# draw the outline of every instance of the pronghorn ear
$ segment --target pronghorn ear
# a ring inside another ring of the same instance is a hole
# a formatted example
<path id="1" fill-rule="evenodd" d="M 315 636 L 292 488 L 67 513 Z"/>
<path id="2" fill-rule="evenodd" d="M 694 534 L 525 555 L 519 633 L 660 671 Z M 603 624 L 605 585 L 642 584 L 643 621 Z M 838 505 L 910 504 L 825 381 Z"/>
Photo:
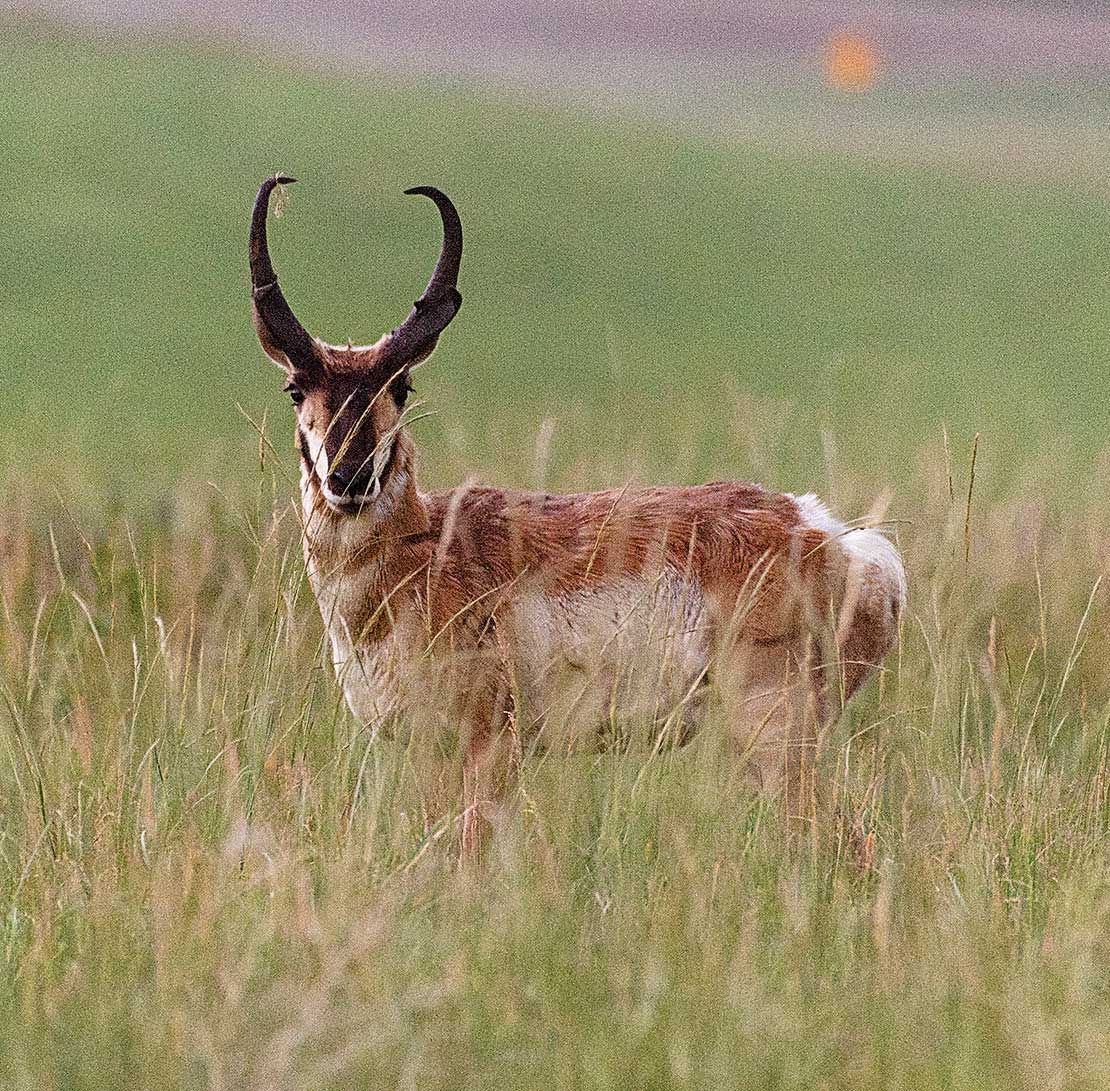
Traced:
<path id="1" fill-rule="evenodd" d="M 315 342 L 305 346 L 304 350 L 297 353 L 295 360 L 288 350 L 288 346 L 277 339 L 266 322 L 261 319 L 256 305 L 253 309 L 253 322 L 260 345 L 268 357 L 291 379 L 312 375 L 319 371 L 323 366 Z"/>

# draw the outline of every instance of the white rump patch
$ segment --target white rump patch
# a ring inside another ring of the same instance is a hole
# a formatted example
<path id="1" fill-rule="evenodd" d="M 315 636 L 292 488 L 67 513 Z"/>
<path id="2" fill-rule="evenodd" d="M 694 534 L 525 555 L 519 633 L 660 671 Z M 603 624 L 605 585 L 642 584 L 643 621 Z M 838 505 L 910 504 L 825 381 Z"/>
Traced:
<path id="1" fill-rule="evenodd" d="M 792 496 L 803 524 L 826 534 L 840 546 L 849 561 L 850 580 L 861 580 L 863 592 L 876 591 L 884 595 L 900 610 L 906 603 L 906 580 L 904 566 L 896 547 L 883 532 L 875 528 L 849 528 L 832 514 L 826 504 L 813 493 L 797 497 Z"/>
<path id="2" fill-rule="evenodd" d="M 814 494 L 808 493 L 796 498 L 791 494 L 787 494 L 795 503 L 801 520 L 806 526 L 823 532 L 831 537 L 839 539 L 846 531 L 845 525 L 832 514 L 826 504 Z"/>

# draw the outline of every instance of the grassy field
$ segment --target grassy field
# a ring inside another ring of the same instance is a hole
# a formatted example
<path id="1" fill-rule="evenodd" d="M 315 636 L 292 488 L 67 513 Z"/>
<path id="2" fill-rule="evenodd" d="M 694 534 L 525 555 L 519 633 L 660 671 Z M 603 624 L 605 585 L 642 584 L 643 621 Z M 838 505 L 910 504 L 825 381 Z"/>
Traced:
<path id="1" fill-rule="evenodd" d="M 597 122 L 470 93 L 345 78 L 186 44 L 121 45 L 9 26 L 0 44 L 5 233 L 0 262 L 7 401 L 0 541 L 0 1087 L 649 1088 L 1103 1088 L 1110 1079 L 1110 757 L 1107 744 L 1110 648 L 1102 575 L 1110 558 L 1110 462 L 1103 453 L 1107 205 L 1094 189 L 768 154 L 665 130 Z M 459 869 L 455 815 L 443 812 L 423 746 L 372 742 L 341 705 L 303 574 L 291 499 L 288 407 L 249 327 L 245 282 L 246 215 L 258 181 L 278 167 L 303 178 L 271 236 L 282 279 L 303 320 L 329 337 L 368 340 L 396 323 L 424 282 L 437 246 L 435 217 L 399 190 L 429 180 L 456 196 L 467 230 L 463 312 L 416 385 L 439 414 L 418 427 L 425 479 L 443 485 L 474 469 L 490 480 L 571 488 L 611 482 L 736 476 L 829 495 L 845 517 L 863 514 L 886 488 L 912 586 L 901 651 L 828 738 L 821 763 L 829 810 L 800 841 L 785 834 L 776 803 L 752 794 L 713 727 L 679 753 L 550 756 L 527 762 L 488 862 Z M 261 464 L 252 417 L 279 450 Z M 535 444 L 547 417 L 556 419 L 549 460 Z"/>

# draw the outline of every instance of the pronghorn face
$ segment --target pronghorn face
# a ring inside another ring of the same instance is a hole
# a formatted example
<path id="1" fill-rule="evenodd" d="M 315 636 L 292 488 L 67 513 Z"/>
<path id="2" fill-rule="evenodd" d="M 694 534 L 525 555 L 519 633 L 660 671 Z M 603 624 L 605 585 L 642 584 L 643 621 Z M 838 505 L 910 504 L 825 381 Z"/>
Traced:
<path id="1" fill-rule="evenodd" d="M 296 408 L 299 444 L 306 471 L 334 512 L 353 515 L 379 499 L 391 480 L 404 472 L 398 452 L 412 450 L 401 429 L 410 372 L 432 353 L 442 332 L 462 304 L 456 285 L 462 250 L 461 224 L 453 204 L 441 191 L 427 186 L 405 191 L 426 196 L 435 202 L 443 221 L 444 238 L 440 256 L 426 288 L 403 323 L 372 346 L 331 346 L 308 334 L 287 303 L 277 281 L 267 248 L 266 219 L 270 194 L 277 185 L 295 180 L 277 175 L 261 185 L 253 210 L 249 246 L 253 319 L 263 350 L 287 372 L 287 387 Z"/>
<path id="2" fill-rule="evenodd" d="M 331 366 L 306 373 L 294 373 L 285 388 L 294 403 L 297 420 L 297 439 L 305 472 L 315 480 L 325 501 L 336 513 L 355 514 L 376 501 L 398 470 L 398 436 L 409 385 L 407 370 L 396 377 L 366 362 L 375 349 L 344 349 L 321 347 Z"/>

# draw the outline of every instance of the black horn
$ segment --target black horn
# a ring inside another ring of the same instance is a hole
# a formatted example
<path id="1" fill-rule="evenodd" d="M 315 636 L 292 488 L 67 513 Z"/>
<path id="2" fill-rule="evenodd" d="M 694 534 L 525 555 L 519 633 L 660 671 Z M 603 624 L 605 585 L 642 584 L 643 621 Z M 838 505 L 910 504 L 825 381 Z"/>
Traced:
<path id="1" fill-rule="evenodd" d="M 269 255 L 266 223 L 270 195 L 276 186 L 294 183 L 296 179 L 282 175 L 275 175 L 264 182 L 260 188 L 253 207 L 249 245 L 252 306 L 256 330 L 268 354 L 275 358 L 284 356 L 294 370 L 312 367 L 316 359 L 313 339 L 295 317 L 281 290 Z"/>
<path id="2" fill-rule="evenodd" d="M 443 192 L 432 186 L 418 186 L 408 189 L 404 193 L 427 196 L 436 204 L 442 219 L 444 236 L 440 254 L 434 270 L 425 290 L 402 325 L 393 332 L 384 352 L 385 361 L 396 370 L 415 365 L 432 352 L 439 336 L 461 307 L 462 298 L 456 286 L 462 255 L 462 231 L 460 218 L 452 202 Z"/>

